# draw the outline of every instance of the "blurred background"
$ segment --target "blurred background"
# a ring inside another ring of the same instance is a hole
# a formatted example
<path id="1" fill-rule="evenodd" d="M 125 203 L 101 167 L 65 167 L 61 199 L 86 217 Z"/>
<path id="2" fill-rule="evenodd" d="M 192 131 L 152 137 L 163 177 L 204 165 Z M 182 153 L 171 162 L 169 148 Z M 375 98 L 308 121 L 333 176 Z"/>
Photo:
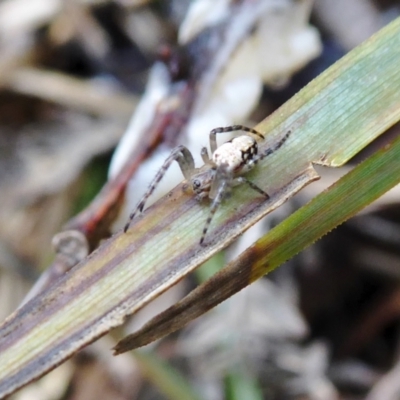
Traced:
<path id="1" fill-rule="evenodd" d="M 265 118 L 321 72 L 400 14 L 400 2 L 392 0 L 256 0 L 177 0 L 157 1 L 135 0 L 1 0 L 0 5 L 0 317 L 3 321 L 23 300 L 33 286 L 35 294 L 52 281 L 46 274 L 34 285 L 43 272 L 58 259 L 67 270 L 121 226 L 172 147 L 183 142 L 198 156 L 201 146 L 208 143 L 208 131 L 214 127 L 242 123 L 251 127 Z M 323 180 L 311 185 L 269 217 L 234 246 L 211 260 L 201 270 L 145 308 L 115 335 L 103 338 L 37 382 L 14 394 L 15 399 L 280 399 L 400 399 L 399 327 L 400 293 L 400 187 L 394 189 L 363 212 L 269 275 L 200 318 L 187 328 L 148 347 L 145 353 L 128 353 L 114 358 L 110 350 L 119 338 L 177 300 L 260 236 L 349 170 L 348 166 L 335 170 L 321 169 Z M 72 260 L 51 240 L 59 231 L 78 230 L 86 240 L 79 257 L 74 247 Z M 349 163 L 355 164 L 400 133 L 396 125 Z M 160 189 L 158 197 L 183 179 L 177 172 Z M 109 214 L 96 207 L 107 199 L 113 207 Z M 111 194 L 118 187 L 119 197 Z"/>

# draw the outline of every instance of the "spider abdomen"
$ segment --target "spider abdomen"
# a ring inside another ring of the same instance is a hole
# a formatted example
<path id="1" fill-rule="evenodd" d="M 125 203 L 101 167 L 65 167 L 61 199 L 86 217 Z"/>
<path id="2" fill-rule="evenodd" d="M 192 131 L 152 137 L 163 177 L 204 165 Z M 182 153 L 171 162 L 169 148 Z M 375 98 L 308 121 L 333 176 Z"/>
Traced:
<path id="1" fill-rule="evenodd" d="M 225 165 L 225 167 L 230 171 L 236 171 L 240 169 L 245 165 L 251 160 L 252 160 L 257 153 L 258 149 L 256 140 L 254 138 L 247 136 L 240 136 L 235 138 L 230 141 L 223 144 L 215 150 L 212 157 L 214 162 L 217 166 Z"/>

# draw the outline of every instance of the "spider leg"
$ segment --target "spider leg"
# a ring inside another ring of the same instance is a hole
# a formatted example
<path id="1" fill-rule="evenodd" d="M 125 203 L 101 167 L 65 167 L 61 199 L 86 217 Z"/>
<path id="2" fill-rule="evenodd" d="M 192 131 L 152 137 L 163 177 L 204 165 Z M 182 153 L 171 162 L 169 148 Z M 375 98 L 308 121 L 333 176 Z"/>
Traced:
<path id="1" fill-rule="evenodd" d="M 258 154 L 248 161 L 247 165 L 243 168 L 244 171 L 248 171 L 254 167 L 258 162 L 262 160 L 266 157 L 272 154 L 280 148 L 286 141 L 292 132 L 290 129 L 279 141 L 270 147 L 266 149 L 263 153 Z"/>
<path id="2" fill-rule="evenodd" d="M 217 148 L 216 135 L 219 133 L 224 133 L 238 131 L 243 131 L 252 133 L 262 139 L 264 139 L 264 135 L 252 128 L 247 127 L 242 125 L 231 125 L 233 126 L 222 127 L 216 128 L 210 131 L 210 149 L 212 154 L 214 153 Z"/>
<path id="3" fill-rule="evenodd" d="M 225 164 L 218 168 L 215 174 L 215 177 L 212 183 L 209 196 L 212 200 L 208 217 L 205 224 L 200 241 L 200 245 L 203 245 L 207 233 L 210 225 L 215 213 L 227 194 L 227 192 L 231 185 L 232 178 L 231 174 L 227 172 Z M 215 193 L 215 196 L 210 196 Z"/>
<path id="4" fill-rule="evenodd" d="M 236 178 L 235 178 L 233 182 L 236 183 L 245 183 L 254 190 L 265 197 L 267 199 L 269 199 L 270 196 L 263 190 L 257 185 L 252 182 L 245 177 L 241 176 Z"/>
<path id="5" fill-rule="evenodd" d="M 218 208 L 223 201 L 232 185 L 245 183 L 249 186 L 254 190 L 262 195 L 268 200 L 270 196 L 258 186 L 246 178 L 242 176 L 234 178 L 228 173 L 227 173 L 225 168 L 221 168 L 216 171 L 216 176 L 213 182 L 210 193 L 216 191 L 215 198 L 214 198 L 210 207 L 210 212 L 203 229 L 202 236 L 200 240 L 200 245 L 203 245 L 207 233 L 212 220 Z"/>
<path id="6" fill-rule="evenodd" d="M 224 199 L 228 186 L 228 180 L 221 178 L 220 183 L 217 194 L 211 204 L 210 209 L 210 213 L 209 213 L 205 224 L 203 230 L 200 241 L 200 246 L 204 246 L 204 239 L 205 239 L 212 220 L 216 211 Z"/>
<path id="7" fill-rule="evenodd" d="M 291 130 L 288 130 L 286 134 L 276 143 L 272 146 L 268 148 L 262 153 L 260 154 L 258 159 L 261 160 L 266 157 L 272 154 L 280 148 L 286 141 L 292 132 Z"/>
<path id="8" fill-rule="evenodd" d="M 204 146 L 201 150 L 201 156 L 204 164 L 208 164 L 210 163 L 210 159 L 207 148 L 205 147 Z"/>
<path id="9" fill-rule="evenodd" d="M 152 194 L 167 171 L 172 163 L 176 160 L 186 180 L 190 178 L 195 170 L 194 160 L 192 154 L 185 146 L 181 145 L 174 149 L 164 162 L 162 166 L 150 184 L 147 190 L 132 213 L 130 214 L 129 219 L 124 228 L 124 233 L 128 230 L 131 222 L 137 213 L 141 213 L 148 199 Z"/>

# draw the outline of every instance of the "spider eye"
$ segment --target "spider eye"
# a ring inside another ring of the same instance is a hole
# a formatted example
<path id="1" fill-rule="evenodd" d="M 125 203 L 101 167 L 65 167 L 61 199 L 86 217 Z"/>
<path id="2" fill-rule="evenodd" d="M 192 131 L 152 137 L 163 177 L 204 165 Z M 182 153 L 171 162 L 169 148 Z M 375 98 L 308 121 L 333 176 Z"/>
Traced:
<path id="1" fill-rule="evenodd" d="M 201 187 L 201 183 L 200 180 L 196 179 L 192 181 L 193 188 L 194 190 L 199 189 Z"/>

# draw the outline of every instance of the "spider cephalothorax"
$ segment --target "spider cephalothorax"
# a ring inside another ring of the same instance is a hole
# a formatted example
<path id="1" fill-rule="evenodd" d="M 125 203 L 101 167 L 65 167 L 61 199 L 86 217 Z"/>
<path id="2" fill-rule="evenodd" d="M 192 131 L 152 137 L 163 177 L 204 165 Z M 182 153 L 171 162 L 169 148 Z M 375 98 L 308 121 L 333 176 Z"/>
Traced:
<path id="1" fill-rule="evenodd" d="M 134 211 L 130 215 L 129 220 L 125 226 L 124 231 L 128 230 L 131 221 L 138 212 L 142 212 L 146 202 L 153 192 L 173 161 L 177 161 L 185 178 L 189 183 L 198 200 L 208 197 L 212 200 L 209 216 L 206 221 L 200 241 L 202 246 L 210 224 L 215 213 L 232 186 L 244 183 L 268 199 L 268 194 L 252 182 L 242 175 L 251 169 L 261 160 L 279 149 L 287 139 L 291 132 L 290 130 L 275 144 L 259 154 L 257 139 L 264 139 L 263 135 L 254 129 L 239 125 L 232 126 L 213 129 L 210 133 L 210 142 L 211 158 L 205 146 L 201 151 L 201 155 L 204 162 L 209 168 L 209 174 L 205 175 L 195 168 L 192 153 L 184 146 L 180 145 L 173 150 L 160 169 Z M 250 133 L 234 138 L 218 147 L 216 140 L 216 134 L 225 132 L 238 131 L 240 130 Z"/>

